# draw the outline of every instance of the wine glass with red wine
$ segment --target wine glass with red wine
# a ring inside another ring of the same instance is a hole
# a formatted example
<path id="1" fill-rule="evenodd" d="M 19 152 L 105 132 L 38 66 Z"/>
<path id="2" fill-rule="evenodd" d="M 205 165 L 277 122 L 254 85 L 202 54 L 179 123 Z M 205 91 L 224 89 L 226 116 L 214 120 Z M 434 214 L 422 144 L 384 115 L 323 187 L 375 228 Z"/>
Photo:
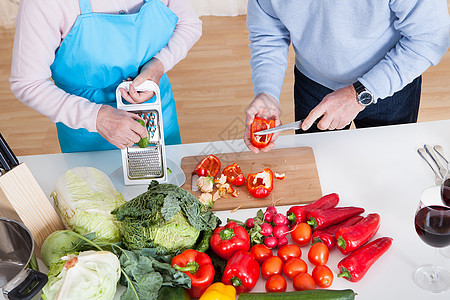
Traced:
<path id="1" fill-rule="evenodd" d="M 446 176 L 443 178 L 443 182 L 441 186 L 441 198 L 443 202 L 446 206 L 450 207 L 450 163 L 448 163 Z M 447 246 L 447 247 L 440 250 L 440 253 L 444 256 L 448 258 L 450 258 L 450 246 Z"/>
<path id="2" fill-rule="evenodd" d="M 425 189 L 422 193 L 420 201 L 415 216 L 415 229 L 422 241 L 436 249 L 450 246 L 450 207 L 443 204 L 440 194 L 440 186 Z M 439 266 L 433 264 L 423 266 L 416 271 L 414 275 L 414 280 L 416 284 L 425 289 L 432 292 L 442 292 L 450 289 L 450 272 Z"/>

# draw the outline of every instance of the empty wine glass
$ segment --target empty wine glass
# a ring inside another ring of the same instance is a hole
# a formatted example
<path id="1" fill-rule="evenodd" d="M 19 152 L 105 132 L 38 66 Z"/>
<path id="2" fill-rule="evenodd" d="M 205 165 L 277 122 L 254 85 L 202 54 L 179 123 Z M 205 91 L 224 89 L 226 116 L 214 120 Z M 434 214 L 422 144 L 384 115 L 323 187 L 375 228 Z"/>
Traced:
<path id="1" fill-rule="evenodd" d="M 415 229 L 420 238 L 427 244 L 436 248 L 435 257 L 438 248 L 446 247 L 450 245 L 450 207 L 443 205 L 439 192 L 440 187 L 438 186 L 426 189 L 422 192 L 419 204 L 415 216 Z M 420 268 L 415 272 L 414 277 L 415 283 L 424 289 L 433 292 L 443 292 L 450 288 L 450 272 L 439 266 L 434 265 L 426 265 Z"/>

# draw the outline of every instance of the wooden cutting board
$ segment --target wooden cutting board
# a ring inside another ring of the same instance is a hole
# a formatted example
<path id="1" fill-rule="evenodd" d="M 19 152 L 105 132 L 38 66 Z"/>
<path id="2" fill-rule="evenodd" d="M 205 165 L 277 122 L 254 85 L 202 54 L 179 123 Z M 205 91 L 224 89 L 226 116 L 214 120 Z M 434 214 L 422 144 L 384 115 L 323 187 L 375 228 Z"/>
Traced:
<path id="1" fill-rule="evenodd" d="M 261 172 L 266 168 L 270 168 L 274 173 L 285 174 L 285 180 L 274 179 L 274 189 L 268 197 L 258 199 L 251 196 L 247 190 L 245 185 L 239 187 L 235 187 L 239 193 L 238 197 L 219 198 L 215 203 L 212 210 L 231 210 L 238 207 L 243 208 L 252 208 L 265 207 L 274 203 L 277 205 L 292 205 L 308 203 L 319 199 L 322 195 L 313 149 L 310 147 L 298 147 L 292 148 L 277 149 L 257 154 L 250 152 L 241 152 L 214 154 L 221 160 L 221 171 L 227 166 L 235 162 L 240 166 L 245 176 L 251 173 Z M 186 176 L 186 182 L 182 187 L 191 192 L 197 197 L 200 197 L 201 191 L 192 192 L 191 187 L 191 182 L 192 172 L 196 166 L 206 155 L 184 157 L 181 162 L 181 167 Z"/>

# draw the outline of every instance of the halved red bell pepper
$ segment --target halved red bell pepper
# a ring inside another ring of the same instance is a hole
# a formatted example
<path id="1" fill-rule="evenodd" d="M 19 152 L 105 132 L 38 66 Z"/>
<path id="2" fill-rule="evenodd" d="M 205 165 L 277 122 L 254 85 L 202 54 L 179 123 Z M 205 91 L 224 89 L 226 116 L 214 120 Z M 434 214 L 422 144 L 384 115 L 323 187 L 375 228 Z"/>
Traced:
<path id="1" fill-rule="evenodd" d="M 327 209 L 332 208 L 337 206 L 339 202 L 339 195 L 336 193 L 333 193 L 323 196 L 317 200 L 309 204 L 300 206 L 292 206 L 287 212 L 287 217 L 291 225 L 293 225 L 306 222 L 308 214 L 313 210 L 318 209 Z"/>
<path id="2" fill-rule="evenodd" d="M 337 247 L 341 253 L 345 255 L 359 248 L 373 237 L 378 230 L 380 226 L 380 218 L 379 214 L 373 213 L 368 215 L 362 220 L 352 226 L 343 227 L 336 231 L 335 236 L 337 243 Z"/>
<path id="3" fill-rule="evenodd" d="M 256 198 L 263 198 L 268 196 L 273 189 L 273 173 L 268 167 L 261 172 L 250 174 L 247 177 L 247 189 L 252 196 Z"/>
<path id="4" fill-rule="evenodd" d="M 235 221 L 230 221 L 224 226 L 220 226 L 215 229 L 212 236 L 210 240 L 210 245 L 213 251 L 220 257 L 227 260 L 231 258 L 235 252 L 242 250 L 247 251 L 250 249 L 250 239 L 247 231 L 241 226 L 237 225 Z"/>
<path id="5" fill-rule="evenodd" d="M 383 237 L 375 240 L 353 252 L 347 256 L 338 263 L 338 267 L 340 271 L 337 277 L 343 277 L 347 279 L 352 282 L 356 282 L 362 279 L 371 266 L 389 249 L 392 243 L 393 239 L 389 237 Z"/>
<path id="6" fill-rule="evenodd" d="M 221 281 L 225 284 L 229 284 L 233 285 L 236 289 L 237 293 L 244 293 L 248 292 L 252 290 L 256 284 L 259 278 L 260 270 L 259 264 L 251 253 L 246 251 L 238 251 L 230 259 L 227 264 Z"/>
<path id="7" fill-rule="evenodd" d="M 354 225 L 360 221 L 365 218 L 364 217 L 359 215 L 351 218 L 343 222 L 329 227 L 324 229 L 325 230 L 316 230 L 313 234 L 311 239 L 313 244 L 317 242 L 323 242 L 329 249 L 329 250 L 333 249 L 336 244 L 336 240 L 335 235 L 338 230 L 343 227 L 350 226 Z"/>
<path id="8" fill-rule="evenodd" d="M 364 208 L 354 207 L 337 207 L 339 208 L 334 207 L 329 209 L 321 210 L 323 209 L 314 210 L 308 214 L 308 219 L 307 223 L 311 226 L 313 230 L 320 230 L 327 227 L 340 223 L 354 216 L 364 213 Z"/>
<path id="9" fill-rule="evenodd" d="M 199 162 L 195 168 L 194 171 L 198 176 L 209 176 L 216 177 L 220 170 L 221 166 L 220 160 L 215 156 L 211 154 L 206 157 Z"/>
<path id="10" fill-rule="evenodd" d="M 183 272 L 188 275 L 191 280 L 191 288 L 186 290 L 192 298 L 199 298 L 203 293 L 212 283 L 214 278 L 215 272 L 214 267 L 210 258 L 207 254 L 191 249 L 189 249 L 176 256 L 172 259 L 171 264 L 175 269 Z"/>
<path id="11" fill-rule="evenodd" d="M 246 181 L 246 179 L 240 167 L 237 163 L 233 163 L 233 164 L 226 167 L 224 169 L 222 172 L 227 178 L 227 181 L 232 184 L 236 186 L 240 186 L 244 184 Z"/>
<path id="12" fill-rule="evenodd" d="M 251 131 L 251 139 L 252 145 L 258 148 L 263 148 L 267 146 L 270 142 L 272 138 L 273 134 L 263 135 L 254 135 L 254 133 L 260 131 L 268 129 L 275 127 L 275 119 L 267 120 L 259 117 L 255 117 L 250 129 Z"/>

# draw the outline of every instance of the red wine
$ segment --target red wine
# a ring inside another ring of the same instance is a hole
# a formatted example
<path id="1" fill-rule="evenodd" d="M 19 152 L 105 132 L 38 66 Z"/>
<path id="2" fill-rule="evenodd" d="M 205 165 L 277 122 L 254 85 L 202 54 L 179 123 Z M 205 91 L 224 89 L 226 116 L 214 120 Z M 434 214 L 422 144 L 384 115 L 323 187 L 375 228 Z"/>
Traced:
<path id="1" fill-rule="evenodd" d="M 438 206 L 434 206 L 424 207 L 417 212 L 415 218 L 415 228 L 417 233 L 422 240 L 429 245 L 435 247 L 445 247 L 450 245 L 450 207 Z"/>
<path id="2" fill-rule="evenodd" d="M 447 178 L 442 186 L 441 191 L 442 202 L 443 201 L 445 205 L 450 206 L 450 178 Z"/>

